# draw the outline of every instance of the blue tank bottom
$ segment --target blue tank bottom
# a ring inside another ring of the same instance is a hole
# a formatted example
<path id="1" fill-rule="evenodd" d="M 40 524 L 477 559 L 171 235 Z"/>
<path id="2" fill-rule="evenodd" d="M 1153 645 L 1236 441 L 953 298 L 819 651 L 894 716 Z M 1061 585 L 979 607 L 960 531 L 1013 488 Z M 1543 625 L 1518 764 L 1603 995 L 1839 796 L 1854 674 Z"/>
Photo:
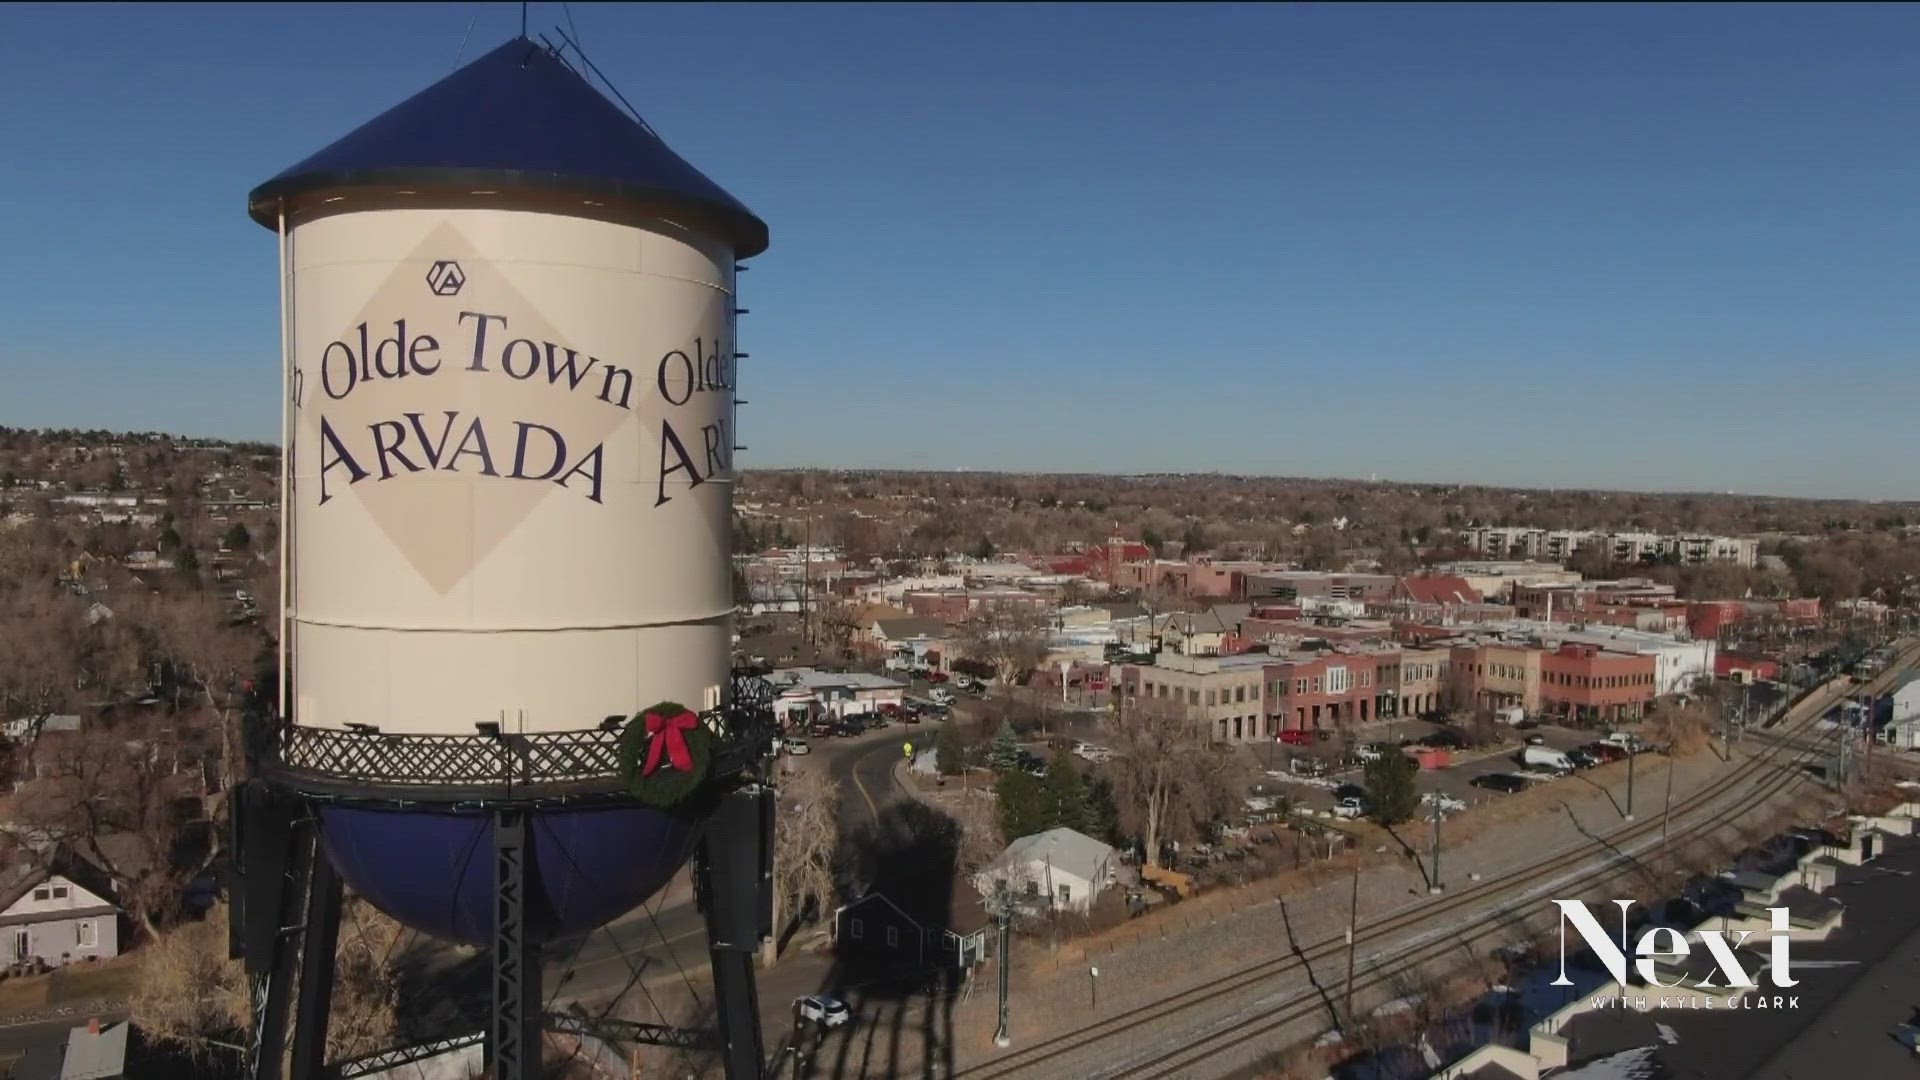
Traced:
<path id="1" fill-rule="evenodd" d="M 330 858 L 346 885 L 404 925 L 444 938 L 476 945 L 488 945 L 493 935 L 494 856 L 492 815 L 486 813 L 329 806 L 320 808 L 321 837 Z M 592 929 L 638 906 L 665 885 L 691 855 L 698 820 L 651 808 L 622 806 L 613 808 L 543 809 L 528 814 L 528 841 L 531 848 L 528 931 L 544 936 Z"/>

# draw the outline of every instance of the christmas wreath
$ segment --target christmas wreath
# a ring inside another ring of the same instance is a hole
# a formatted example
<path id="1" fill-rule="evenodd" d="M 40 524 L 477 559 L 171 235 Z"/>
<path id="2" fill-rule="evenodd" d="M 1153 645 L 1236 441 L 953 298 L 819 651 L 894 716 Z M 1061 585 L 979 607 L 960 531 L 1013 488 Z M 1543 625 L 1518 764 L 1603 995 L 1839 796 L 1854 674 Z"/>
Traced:
<path id="1" fill-rule="evenodd" d="M 620 759 L 622 772 L 630 791 L 644 802 L 657 807 L 670 807 L 683 801 L 698 789 L 711 768 L 713 736 L 695 713 L 677 702 L 661 702 L 629 720 L 620 737 Z"/>

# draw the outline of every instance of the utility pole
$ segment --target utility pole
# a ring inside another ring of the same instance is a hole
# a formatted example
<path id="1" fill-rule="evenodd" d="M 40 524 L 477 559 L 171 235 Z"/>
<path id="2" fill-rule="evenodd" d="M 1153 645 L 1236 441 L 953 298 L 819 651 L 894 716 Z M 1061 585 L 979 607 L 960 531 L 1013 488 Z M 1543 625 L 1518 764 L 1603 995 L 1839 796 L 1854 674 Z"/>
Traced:
<path id="1" fill-rule="evenodd" d="M 1435 788 L 1435 797 L 1432 802 L 1432 834 L 1431 851 L 1432 873 L 1429 888 L 1429 894 L 1440 894 L 1444 888 L 1441 878 L 1441 801 L 1438 795 L 1439 789 Z"/>
<path id="2" fill-rule="evenodd" d="M 1668 756 L 1667 777 L 1665 789 L 1665 797 L 1661 827 L 1661 837 L 1660 848 L 1663 864 L 1668 860 L 1668 837 L 1671 815 L 1671 803 L 1674 773 L 1677 768 L 1677 762 L 1670 747 Z"/>
<path id="3" fill-rule="evenodd" d="M 809 649 L 814 649 L 814 644 L 811 629 L 810 570 L 812 547 L 811 534 L 812 514 L 805 518 L 803 558 L 803 586 L 801 591 L 800 602 L 802 621 L 802 639 Z M 817 660 L 817 656 L 810 658 Z"/>
<path id="4" fill-rule="evenodd" d="M 1637 746 L 1630 741 L 1626 749 L 1629 763 L 1627 798 L 1624 819 L 1630 822 L 1634 820 L 1635 763 L 1637 756 Z"/>
<path id="5" fill-rule="evenodd" d="M 1009 1004 L 1010 932 L 1011 900 L 1004 880 L 996 888 L 995 909 L 999 929 L 998 984 L 999 997 L 998 1010 L 998 1024 L 994 1037 L 995 1045 L 1002 1048 L 1010 1046 L 1010 1037 L 1008 1028 Z"/>
<path id="6" fill-rule="evenodd" d="M 1345 989 L 1345 1008 L 1343 1026 L 1350 1026 L 1353 1021 L 1353 1004 L 1355 965 L 1355 957 L 1357 946 L 1357 903 L 1360 865 L 1356 858 L 1352 870 L 1349 923 L 1347 929 L 1347 965 Z"/>

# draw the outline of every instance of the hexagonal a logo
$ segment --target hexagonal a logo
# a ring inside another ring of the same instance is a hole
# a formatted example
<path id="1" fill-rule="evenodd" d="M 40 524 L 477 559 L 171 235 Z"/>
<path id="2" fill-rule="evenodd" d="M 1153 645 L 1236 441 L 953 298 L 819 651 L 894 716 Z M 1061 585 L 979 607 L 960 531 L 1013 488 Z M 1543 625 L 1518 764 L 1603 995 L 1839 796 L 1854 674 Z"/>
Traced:
<path id="1" fill-rule="evenodd" d="M 465 284 L 465 274 L 455 260 L 439 260 L 433 263 L 426 276 L 427 281 L 433 293 L 439 296 L 456 296 Z"/>

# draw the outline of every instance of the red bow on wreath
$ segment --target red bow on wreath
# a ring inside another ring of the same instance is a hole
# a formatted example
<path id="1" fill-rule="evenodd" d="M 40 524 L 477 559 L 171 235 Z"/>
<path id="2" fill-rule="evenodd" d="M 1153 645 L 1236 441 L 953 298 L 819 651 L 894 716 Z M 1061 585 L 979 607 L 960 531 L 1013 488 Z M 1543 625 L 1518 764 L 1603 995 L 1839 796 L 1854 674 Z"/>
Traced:
<path id="1" fill-rule="evenodd" d="M 700 721 L 692 711 L 683 711 L 671 716 L 655 712 L 647 712 L 644 717 L 649 743 L 648 755 L 642 773 L 643 777 L 652 775 L 661 764 L 663 753 L 673 769 L 683 772 L 692 772 L 694 764 L 684 733 L 695 729 Z"/>

